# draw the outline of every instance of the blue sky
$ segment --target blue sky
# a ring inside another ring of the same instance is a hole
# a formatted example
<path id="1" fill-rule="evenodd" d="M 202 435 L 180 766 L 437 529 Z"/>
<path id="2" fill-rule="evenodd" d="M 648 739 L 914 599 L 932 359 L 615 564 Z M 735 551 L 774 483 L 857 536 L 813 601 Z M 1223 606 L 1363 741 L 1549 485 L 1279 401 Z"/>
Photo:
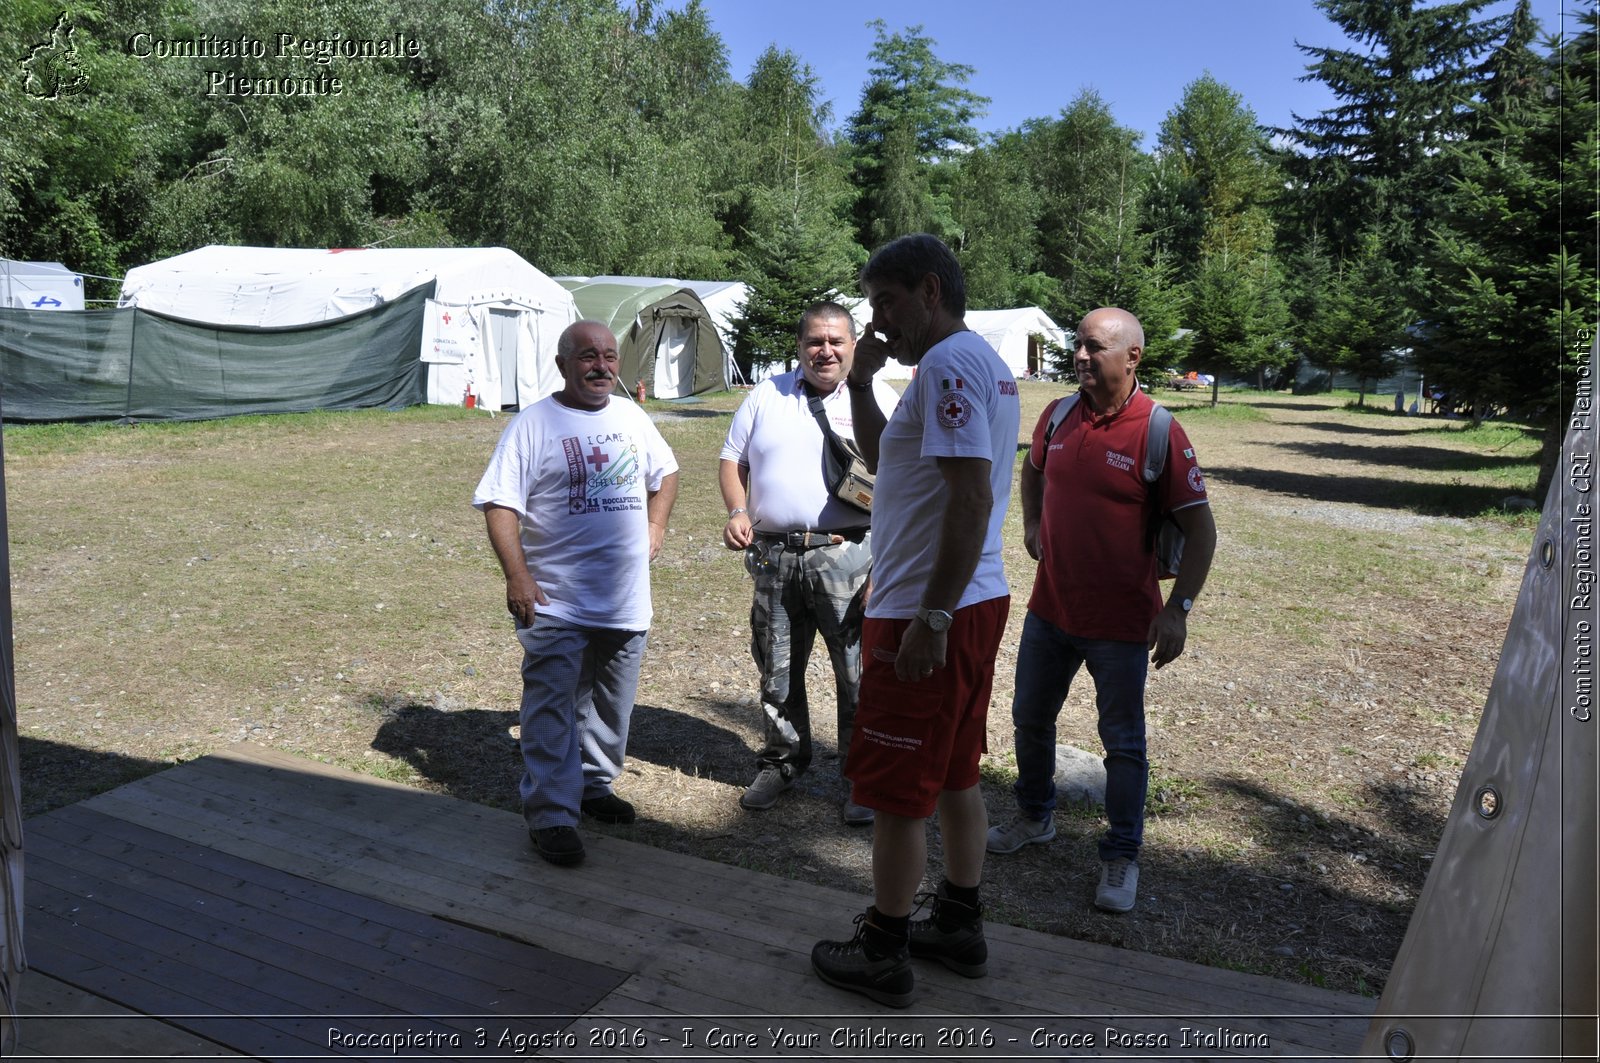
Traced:
<path id="1" fill-rule="evenodd" d="M 1161 120 L 1180 100 L 1185 86 L 1207 72 L 1241 94 L 1262 125 L 1290 126 L 1293 114 L 1314 115 L 1334 102 L 1319 83 L 1298 82 L 1308 60 L 1294 45 L 1349 46 L 1312 0 L 876 0 L 703 0 L 703 5 L 728 50 L 731 74 L 742 82 L 769 43 L 792 50 L 815 71 L 833 107 L 833 126 L 839 127 L 857 107 L 875 35 L 866 23 L 882 17 L 891 33 L 921 24 L 942 60 L 976 68 L 968 87 L 993 101 L 978 128 L 985 133 L 1015 128 L 1027 119 L 1056 116 L 1086 88 L 1093 88 L 1108 104 L 1120 124 L 1143 132 L 1142 148 L 1153 148 Z M 1546 31 L 1554 30 L 1575 0 L 1534 0 L 1534 11 Z M 1510 10 L 1512 0 L 1497 0 L 1491 11 Z M 664 7 L 682 7 L 680 0 L 668 0 Z"/>

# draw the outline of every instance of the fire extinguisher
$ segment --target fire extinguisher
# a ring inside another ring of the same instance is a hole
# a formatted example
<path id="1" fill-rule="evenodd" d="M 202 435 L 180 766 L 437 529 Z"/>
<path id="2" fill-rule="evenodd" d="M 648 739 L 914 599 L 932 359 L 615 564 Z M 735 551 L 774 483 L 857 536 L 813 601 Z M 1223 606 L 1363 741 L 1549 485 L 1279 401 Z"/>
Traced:
<path id="1" fill-rule="evenodd" d="M 469 381 L 466 386 L 464 398 L 464 407 L 470 409 L 475 408 L 477 399 L 472 390 L 471 382 Z"/>
<path id="2" fill-rule="evenodd" d="M 646 401 L 646 391 L 645 384 L 642 378 L 637 382 L 635 397 L 637 403 L 642 404 Z"/>

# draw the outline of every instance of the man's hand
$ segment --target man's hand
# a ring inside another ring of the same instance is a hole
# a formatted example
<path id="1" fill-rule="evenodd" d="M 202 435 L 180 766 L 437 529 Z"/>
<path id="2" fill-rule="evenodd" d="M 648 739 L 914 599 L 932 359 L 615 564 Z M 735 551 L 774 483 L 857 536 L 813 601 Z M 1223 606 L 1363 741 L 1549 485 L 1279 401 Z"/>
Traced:
<path id="1" fill-rule="evenodd" d="M 850 382 L 859 385 L 869 383 L 884 366 L 892 353 L 888 344 L 880 338 L 870 322 L 856 342 L 852 365 L 849 375 Z"/>
<path id="2" fill-rule="evenodd" d="M 729 517 L 723 532 L 723 539 L 726 547 L 731 550 L 742 550 L 750 546 L 753 541 L 753 528 L 747 513 L 741 512 Z"/>
<path id="3" fill-rule="evenodd" d="M 534 621 L 537 606 L 548 605 L 548 598 L 525 568 L 518 572 L 514 572 L 507 580 L 506 599 L 507 609 L 517 621 L 519 627 L 530 627 Z"/>
<path id="4" fill-rule="evenodd" d="M 1147 643 L 1151 653 L 1151 662 L 1158 670 L 1181 655 L 1185 647 L 1187 631 L 1187 614 L 1174 603 L 1163 608 L 1152 621 L 1149 630 Z"/>
<path id="5" fill-rule="evenodd" d="M 935 670 L 946 665 L 947 632 L 935 632 L 919 620 L 913 620 L 907 627 L 902 639 L 895 662 L 896 677 L 903 682 L 919 682 L 930 678 Z"/>
<path id="6" fill-rule="evenodd" d="M 1031 522 L 1024 520 L 1024 543 L 1026 551 L 1033 560 L 1037 561 L 1041 560 L 1041 551 L 1039 535 L 1039 525 L 1037 521 Z"/>
<path id="7" fill-rule="evenodd" d="M 656 559 L 663 545 L 666 528 L 664 524 L 649 522 L 648 527 L 649 550 L 648 557 L 651 561 Z"/>

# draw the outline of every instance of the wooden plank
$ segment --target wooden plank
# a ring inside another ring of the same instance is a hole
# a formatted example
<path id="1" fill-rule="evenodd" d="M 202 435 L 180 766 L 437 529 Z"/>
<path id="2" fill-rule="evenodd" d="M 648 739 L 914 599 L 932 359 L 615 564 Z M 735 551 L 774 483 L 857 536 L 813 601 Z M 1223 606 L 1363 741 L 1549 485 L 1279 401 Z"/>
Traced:
<path id="1" fill-rule="evenodd" d="M 539 926 L 545 944 L 563 945 L 585 955 L 633 956 L 636 968 L 664 969 L 669 977 L 676 975 L 693 980 L 712 994 L 721 989 L 724 999 L 718 1010 L 739 1010 L 748 996 L 751 973 L 744 962 L 792 964 L 792 958 L 782 951 L 747 939 L 732 939 L 738 948 L 719 951 L 702 947 L 704 935 L 691 928 L 665 926 L 646 915 L 596 899 L 594 895 L 556 894 L 513 876 L 449 878 L 418 880 L 415 868 L 398 869 L 357 856 L 338 866 L 328 865 L 332 874 L 349 874 L 352 884 L 363 883 L 388 895 L 426 904 L 449 903 L 453 911 L 477 925 L 516 927 L 526 933 L 529 925 Z M 332 836 L 309 842 L 300 852 L 301 864 L 323 862 L 330 854 L 353 852 L 353 844 Z M 820 995 L 830 991 L 808 976 L 793 975 L 793 991 Z M 736 963 L 728 963 L 728 951 L 736 951 Z M 559 901 L 563 909 L 550 908 L 551 901 Z M 152 813 L 160 819 L 162 810 L 157 806 Z M 872 1006 L 862 1001 L 864 1011 Z"/>
<path id="2" fill-rule="evenodd" d="M 221 919 L 230 919 L 282 940 L 303 940 L 310 952 L 336 960 L 352 960 L 456 999 L 474 1010 L 519 1011 L 513 1002 L 500 1000 L 507 988 L 545 981 L 565 990 L 559 1008 L 581 1008 L 615 987 L 624 977 L 617 972 L 459 926 L 183 842 L 171 836 L 83 809 L 64 809 L 32 823 L 30 855 L 67 864 L 74 872 L 92 873 L 133 891 Z"/>
<path id="3" fill-rule="evenodd" d="M 1091 965 L 1102 969 L 1085 973 L 1079 969 L 1083 957 L 1074 956 L 1070 965 L 1061 962 L 1048 952 L 1038 971 L 1018 971 L 1013 978 L 991 978 L 984 980 L 996 996 L 986 1002 L 981 989 L 947 974 L 957 1011 L 977 1007 L 993 1013 L 1013 1012 L 1020 1006 L 1032 1007 L 1046 1013 L 1084 1013 L 1086 999 L 1103 1006 L 1107 1014 L 1163 1014 L 1173 1011 L 1174 1000 L 1185 1001 L 1196 1014 L 1215 1013 L 1216 1000 L 1203 996 L 1207 986 L 1184 971 L 1185 965 L 1102 947 L 1088 951 L 1103 954 Z M 240 773 L 222 770 L 213 762 L 206 771 L 179 779 L 166 772 L 163 787 L 155 786 L 156 776 L 139 784 L 149 790 L 168 789 L 150 810 L 165 818 L 189 807 L 202 819 L 213 814 L 205 808 L 238 810 L 249 807 L 245 817 L 274 822 L 280 832 L 286 829 L 300 835 L 335 832 L 347 836 L 329 841 L 333 850 L 348 852 L 351 847 L 370 848 L 382 840 L 375 829 L 363 825 L 392 822 L 392 817 L 364 804 L 360 794 L 335 798 L 318 790 L 320 772 L 297 775 L 296 788 L 305 788 L 291 811 L 277 799 L 265 800 L 259 785 L 248 797 L 251 787 L 240 782 Z M 811 979 L 804 957 L 818 932 L 815 927 L 789 928 L 792 940 L 784 941 L 782 928 L 770 926 L 774 905 L 757 902 L 742 914 L 757 925 L 747 931 L 781 946 L 778 963 L 766 962 L 782 989 L 791 995 L 798 990 L 802 999 L 810 999 L 822 1009 L 850 998 Z M 435 816 L 429 813 L 409 821 L 403 835 L 414 848 L 405 857 L 408 861 L 442 863 L 472 865 L 485 872 L 508 868 L 506 854 L 455 826 L 427 822 Z M 707 931 L 720 927 L 724 934 L 741 929 L 729 926 L 730 913 L 722 909 L 730 899 L 728 890 L 702 890 L 712 908 L 698 909 L 679 903 L 647 911 L 655 924 L 663 920 L 680 924 L 670 929 L 682 939 L 695 936 L 685 922 L 697 913 L 709 921 L 698 928 Z M 598 888 L 608 895 L 626 896 L 633 907 L 649 909 L 651 891 L 685 893 L 681 883 L 686 876 L 680 871 L 675 882 L 662 875 L 607 876 Z M 577 871 L 542 868 L 550 889 L 540 891 L 536 901 L 562 915 L 562 889 L 582 888 L 579 905 L 597 888 L 595 882 L 583 874 L 592 870 L 588 864 Z M 733 983 L 719 986 L 732 1002 L 751 999 L 752 987 L 759 994 L 766 972 L 747 966 Z M 696 980 L 692 983 L 705 988 L 704 964 L 686 964 L 679 970 L 665 963 L 647 969 L 669 982 Z M 1288 1025 L 1275 1033 L 1274 1041 L 1290 1036 L 1322 1042 L 1330 1035 L 1326 1029 L 1297 1030 Z M 1129 959 L 1156 959 L 1154 975 L 1166 982 L 1158 992 L 1151 992 L 1151 975 L 1128 963 Z M 722 941 L 711 952 L 735 963 L 751 959 Z M 599 838 L 591 855 L 609 847 L 618 852 L 640 848 L 614 839 Z M 484 811 L 512 824 L 520 834 L 520 818 L 512 814 L 484 810 L 474 813 L 474 820 L 482 820 Z M 763 885 L 777 881 L 732 868 L 721 870 Z M 508 866 L 514 875 L 519 867 L 540 867 L 523 852 Z M 1280 985 L 1261 978 L 1251 981 L 1251 989 Z M 1051 986 L 1035 988 L 1040 974 L 1048 974 Z M 697 872 L 702 865 L 687 857 L 680 861 Z M 435 882 L 433 887 L 440 895 L 456 892 Z M 212 782 L 202 783 L 192 777 L 196 774 L 212 775 Z M 1261 1009 L 1262 1014 L 1284 1011 L 1281 1000 L 1271 1010 Z M 1311 1011 L 1312 1023 L 1324 1022 L 1319 1011 Z M 810 992 L 793 984 L 796 977 L 809 985 Z M 485 879 L 469 873 L 466 880 L 481 884 Z M 607 912 L 606 926 L 622 920 Z M 744 890 L 740 896 L 761 896 L 760 891 Z M 259 824 L 250 824 L 251 832 L 259 836 Z M 1210 977 L 1210 969 L 1191 968 Z M 1032 934 L 1031 939 L 1060 941 Z M 733 897 L 732 906 L 738 908 L 741 898 Z M 1238 980 L 1236 972 L 1219 972 Z M 598 942 L 586 933 L 591 948 Z M 335 780 L 348 787 L 350 779 Z M 781 957 L 784 951 L 800 956 Z M 444 875 L 447 879 L 456 873 L 453 869 Z M 1338 994 L 1323 994 L 1338 1000 Z M 579 915 L 568 909 L 565 915 Z M 811 996 L 820 990 L 822 997 Z"/>
<path id="4" fill-rule="evenodd" d="M 1143 1011 L 1183 1008 L 1195 1014 L 1321 1015 L 1325 1012 L 1361 1015 L 1363 1027 L 1371 1004 L 1359 999 L 1299 986 L 1309 992 L 1284 994 L 1276 992 L 1287 984 L 1231 972 L 1203 969 L 1208 977 L 1202 982 L 1170 960 L 1075 941 L 1073 961 L 1066 969 L 1048 952 L 1035 952 L 1045 958 L 1039 971 L 1018 970 L 1008 981 L 1005 1004 L 1034 1003 L 1042 1007 L 1076 1004 L 1081 1011 L 1083 995 L 1097 993 L 1124 1010 Z M 702 891 L 711 906 L 704 914 L 715 922 L 746 919 L 759 924 L 758 934 L 773 932 L 772 941 L 806 953 L 823 923 L 796 929 L 800 940 L 786 941 L 777 932 L 785 928 L 771 925 L 775 908 L 792 917 L 797 906 L 775 904 L 762 887 L 772 880 L 739 869 L 724 868 L 756 886 L 732 891 Z M 678 856 L 678 874 L 632 874 L 611 891 L 620 899 L 625 895 L 648 907 L 641 899 L 652 894 L 682 895 L 683 864 L 691 864 L 697 877 L 704 863 Z M 433 837 L 426 825 L 416 827 L 409 836 L 429 850 L 463 841 L 459 831 Z M 1011 987 L 1050 984 L 1057 990 L 1056 999 L 1018 1000 Z M 449 861 L 463 863 L 479 861 L 491 847 L 471 843 L 445 856 Z M 996 926 L 991 936 L 998 943 L 1008 936 L 1036 942 L 1039 936 Z M 685 921 L 684 912 L 656 910 L 660 917 Z M 339 825 L 337 816 L 322 817 L 325 828 Z M 1307 997 L 1315 1005 L 1334 1004 L 1335 1008 L 1304 1007 Z M 226 792 L 220 795 L 231 801 L 242 799 L 238 793 Z M 326 802 L 306 802 L 310 809 L 325 807 Z M 1319 1018 L 1312 1018 L 1313 1027 L 1327 1025 Z M 789 928 L 799 927 L 799 921 L 790 919 Z M 571 872 L 557 872 L 557 881 Z M 833 919 L 842 921 L 842 914 L 833 912 Z M 804 884 L 788 884 L 793 891 Z"/>
<path id="5" fill-rule="evenodd" d="M 159 1015 L 186 1030 L 249 1055 L 274 1059 L 324 1051 L 324 1045 L 296 1021 L 279 1018 L 274 1014 L 235 1018 L 215 1016 L 206 1001 L 185 994 L 180 987 L 188 985 L 187 971 L 158 957 L 143 956 L 112 941 L 100 940 L 97 933 L 31 910 L 26 930 L 30 951 L 37 950 L 43 962 L 40 969 L 65 982 L 118 1002 L 144 1014 Z M 157 1008 L 129 1002 L 159 1001 Z"/>
<path id="6" fill-rule="evenodd" d="M 59 915 L 79 926 L 95 926 L 111 936 L 192 964 L 197 982 L 195 993 L 203 993 L 214 1011 L 246 1014 L 253 1007 L 235 1001 L 241 987 L 261 989 L 283 998 L 291 1012 L 310 1014 L 322 1011 L 334 1014 L 407 1014 L 432 1017 L 442 1027 L 470 1030 L 470 1026 L 442 1016 L 476 1015 L 504 1009 L 499 999 L 491 1006 L 438 994 L 399 978 L 386 976 L 337 956 L 341 947 L 353 951 L 351 944 L 318 939 L 288 919 L 255 926 L 250 914 L 217 897 L 203 908 L 178 906 L 151 896 L 118 889 L 118 882 L 29 853 L 29 902 L 33 910 Z M 303 948 L 300 942 L 316 942 L 321 948 Z M 170 880 L 158 880 L 155 886 L 177 885 Z"/>
<path id="7" fill-rule="evenodd" d="M 847 919 L 865 905 L 864 897 L 633 844 L 601 834 L 590 834 L 587 865 L 626 873 L 619 885 L 636 892 L 681 893 L 675 884 L 688 875 L 699 881 L 717 879 L 718 886 L 701 890 L 699 895 L 715 900 L 719 914 L 751 914 L 764 920 L 779 904 L 768 902 L 778 897 L 783 911 L 803 915 L 827 934 L 834 920 Z M 1363 998 L 1219 968 L 1203 968 L 1158 956 L 1089 942 L 1070 941 L 1075 960 L 1104 964 L 1108 970 L 1160 976 L 1178 968 L 1189 974 L 1203 970 L 1209 995 L 1217 991 L 1235 993 L 1260 1003 L 1279 1002 L 1293 1009 L 1369 1016 L 1373 1003 Z M 300 774 L 295 768 L 306 762 L 283 753 L 241 743 L 214 757 L 202 758 L 184 767 L 217 780 L 219 795 L 237 798 L 255 788 L 241 768 L 276 769 L 300 775 L 294 785 L 306 787 L 308 811 L 338 803 L 372 818 L 378 806 L 362 808 L 363 797 L 377 802 L 406 788 L 386 782 L 384 791 L 333 797 L 357 775 L 319 764 Z M 473 862 L 493 848 L 482 844 L 482 837 L 451 826 L 444 835 L 426 833 L 431 847 L 450 844 L 449 860 Z M 521 820 L 513 813 L 480 808 L 471 818 L 491 833 L 500 820 L 520 836 Z M 995 924 L 991 938 L 1003 941 L 1007 928 Z M 729 911 L 725 904 L 743 904 L 743 911 Z M 429 828 L 420 820 L 411 825 L 427 833 Z M 1034 937 L 1033 932 L 1020 931 L 1017 937 Z"/>
<path id="8" fill-rule="evenodd" d="M 100 929 L 56 917 L 50 891 L 34 889 L 30 893 L 45 892 L 45 904 L 32 910 L 28 928 L 30 949 L 37 948 L 41 962 L 67 982 L 90 986 L 101 994 L 250 1055 L 285 1059 L 350 1055 L 367 1058 L 377 1037 L 411 1035 L 406 1054 L 445 1058 L 484 1054 L 475 1048 L 476 1034 L 483 1022 L 450 1022 L 390 1009 L 374 1012 L 347 1009 L 336 991 L 312 1005 L 274 998 L 185 963 L 185 958 L 165 956 L 133 920 L 123 918 L 110 927 L 122 936 L 102 933 Z M 567 1016 L 501 1016 L 489 1021 L 497 1028 L 527 1037 L 558 1029 L 568 1021 Z M 268 969 L 260 981 L 281 992 L 284 980 Z M 334 1031 L 353 1041 L 340 1043 L 331 1036 Z"/>
<path id="9" fill-rule="evenodd" d="M 182 1030 L 159 1019 L 134 1012 L 110 1000 L 55 979 L 38 970 L 30 970 L 21 977 L 20 988 L 17 1055 L 30 1058 L 69 1057 L 75 1060 L 94 1059 L 121 1060 L 130 1056 L 227 1058 L 239 1056 L 223 1045 Z"/>
<path id="10" fill-rule="evenodd" d="M 286 898 L 272 895 L 261 909 L 179 879 L 186 870 L 217 879 L 214 870 L 165 855 L 140 856 L 132 824 L 86 811 L 64 812 L 32 822 L 29 870 L 30 944 L 36 965 L 76 979 L 102 978 L 96 988 L 130 995 L 144 1012 L 182 1004 L 193 1016 L 178 1020 L 193 1029 L 215 1031 L 216 1022 L 203 1016 L 267 1011 L 306 1020 L 278 1030 L 308 1038 L 288 1052 L 331 1051 L 324 1038 L 333 1014 L 343 1032 L 372 1034 L 402 1029 L 455 1034 L 470 1045 L 483 1015 L 498 1011 L 516 1018 L 499 1020 L 496 1027 L 523 1037 L 555 1030 L 624 977 L 616 972 L 578 988 L 560 978 L 562 969 L 600 970 L 562 957 L 532 979 L 528 963 L 495 966 L 509 986 L 473 979 L 468 986 L 447 968 L 351 941 L 323 942 L 314 930 L 276 912 Z M 479 952 L 538 952 L 530 947 L 401 910 L 391 922 L 431 924 L 431 943 L 479 938 Z M 282 1050 L 283 1042 L 236 1023 L 222 1032 L 253 1054 Z M 63 844 L 62 835 L 72 836 L 74 818 L 99 845 L 122 858 Z M 226 871 L 260 881 L 281 873 L 235 860 Z M 342 906 L 381 915 L 390 905 L 350 895 Z M 551 1007 L 546 999 L 530 1009 L 529 988 L 556 1002 L 551 1016 L 531 1020 L 520 1013 Z M 448 999 L 435 990 L 452 978 L 472 991 L 472 996 Z M 327 899 L 342 892 L 295 878 L 301 893 Z M 364 947 L 366 961 L 388 972 L 380 977 L 346 961 Z M 399 965 L 416 985 L 389 977 Z M 259 885 L 246 881 L 241 886 L 262 898 Z M 459 1015 L 460 1021 L 441 1021 L 444 1014 Z M 386 940 L 397 932 L 383 926 Z"/>

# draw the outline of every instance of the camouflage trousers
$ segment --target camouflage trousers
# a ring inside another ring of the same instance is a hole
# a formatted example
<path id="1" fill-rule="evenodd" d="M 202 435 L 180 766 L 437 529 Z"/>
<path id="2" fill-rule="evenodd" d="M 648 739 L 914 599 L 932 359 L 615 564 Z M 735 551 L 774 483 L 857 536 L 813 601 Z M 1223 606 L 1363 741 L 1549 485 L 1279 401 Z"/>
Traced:
<path id="1" fill-rule="evenodd" d="M 745 564 L 755 583 L 751 617 L 751 653 L 759 670 L 765 734 L 757 767 L 778 766 L 791 779 L 807 770 L 813 753 L 806 673 L 816 636 L 820 634 L 828 652 L 835 679 L 839 757 L 848 752 L 860 682 L 860 618 L 846 619 L 852 600 L 865 583 L 871 567 L 870 532 L 861 541 L 793 551 L 780 542 L 759 539 L 745 552 Z"/>

